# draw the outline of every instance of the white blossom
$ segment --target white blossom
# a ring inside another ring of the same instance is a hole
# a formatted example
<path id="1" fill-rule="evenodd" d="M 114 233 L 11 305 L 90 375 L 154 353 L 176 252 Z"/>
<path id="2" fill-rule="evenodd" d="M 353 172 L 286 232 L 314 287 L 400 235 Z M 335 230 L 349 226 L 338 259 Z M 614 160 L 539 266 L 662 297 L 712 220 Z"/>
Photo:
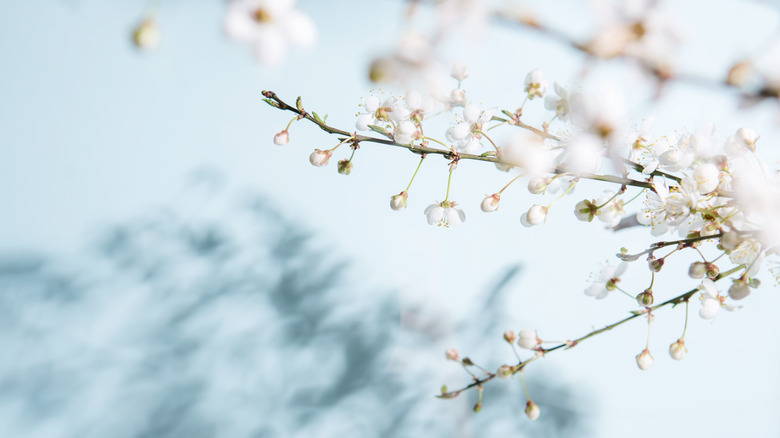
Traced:
<path id="1" fill-rule="evenodd" d="M 464 107 L 462 115 L 462 120 L 448 131 L 448 137 L 455 142 L 457 142 L 459 147 L 463 152 L 472 154 L 477 153 L 481 145 L 481 140 L 484 134 L 485 125 L 492 117 L 496 110 L 495 108 L 482 111 L 476 105 L 470 104 Z"/>
<path id="2" fill-rule="evenodd" d="M 464 63 L 460 62 L 456 62 L 453 66 L 450 74 L 452 78 L 456 79 L 460 83 L 465 79 L 469 77 L 469 72 L 468 68 Z"/>
<path id="3" fill-rule="evenodd" d="M 555 94 L 548 94 L 545 98 L 545 108 L 551 111 L 555 111 L 557 118 L 564 122 L 568 121 L 571 107 L 570 96 L 569 92 L 555 81 L 554 86 L 554 90 Z"/>
<path id="4" fill-rule="evenodd" d="M 228 36 L 239 41 L 250 43 L 257 59 L 262 63 L 269 66 L 279 64 L 283 58 L 288 46 L 310 48 L 315 44 L 317 39 L 317 31 L 312 20 L 295 7 L 295 0 L 234 0 L 228 3 L 227 14 L 225 20 L 225 29 Z"/>
<path id="5" fill-rule="evenodd" d="M 431 204 L 424 211 L 427 217 L 427 222 L 431 225 L 435 225 L 447 227 L 461 225 L 465 220 L 465 213 L 460 208 L 456 207 L 456 203 L 453 201 L 443 201 L 445 202 Z"/>
<path id="6" fill-rule="evenodd" d="M 617 267 L 610 265 L 606 265 L 599 274 L 595 282 L 585 289 L 585 294 L 593 297 L 597 299 L 602 299 L 606 297 L 609 292 L 616 289 L 621 276 L 626 272 L 628 265 L 626 262 L 621 262 Z"/>

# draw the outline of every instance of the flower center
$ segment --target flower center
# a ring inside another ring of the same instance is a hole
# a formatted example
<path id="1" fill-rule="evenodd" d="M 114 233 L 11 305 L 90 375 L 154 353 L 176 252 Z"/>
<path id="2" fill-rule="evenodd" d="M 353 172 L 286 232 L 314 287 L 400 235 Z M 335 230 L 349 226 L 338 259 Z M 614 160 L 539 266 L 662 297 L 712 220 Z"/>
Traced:
<path id="1" fill-rule="evenodd" d="M 271 22 L 273 18 L 271 14 L 267 11 L 264 9 L 260 8 L 258 9 L 253 12 L 252 17 L 256 22 L 261 23 L 266 23 Z"/>

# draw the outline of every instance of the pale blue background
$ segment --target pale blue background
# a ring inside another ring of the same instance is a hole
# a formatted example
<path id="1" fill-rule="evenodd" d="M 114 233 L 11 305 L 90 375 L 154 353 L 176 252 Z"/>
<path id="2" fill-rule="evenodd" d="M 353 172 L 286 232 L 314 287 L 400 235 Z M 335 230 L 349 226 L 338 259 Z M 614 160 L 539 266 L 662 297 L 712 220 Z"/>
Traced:
<path id="1" fill-rule="evenodd" d="M 0 405 L 0 436 L 113 436 L 120 427 L 128 436 L 141 436 L 151 415 L 143 409 L 157 392 L 128 405 L 122 396 L 129 389 L 110 378 L 134 373 L 127 357 L 107 352 L 130 344 L 129 356 L 147 354 L 159 334 L 152 329 L 136 339 L 133 327 L 146 324 L 166 333 L 165 320 L 146 320 L 157 299 L 144 280 L 117 281 L 123 265 L 105 267 L 100 244 L 115 224 L 129 224 L 170 210 L 186 224 L 216 224 L 237 241 L 250 226 L 235 222 L 249 193 L 260 193 L 284 218 L 263 219 L 253 225 L 278 231 L 279 220 L 312 233 L 311 246 L 352 261 L 344 284 L 322 308 L 363 328 L 376 319 L 386 337 L 371 342 L 397 383 L 383 394 L 361 395 L 356 404 L 316 408 L 312 425 L 297 423 L 295 398 L 273 408 L 260 404 L 276 379 L 237 382 L 246 398 L 230 398 L 232 383 L 220 380 L 242 369 L 254 369 L 256 361 L 228 362 L 225 368 L 186 364 L 211 389 L 191 415 L 211 420 L 196 433 L 212 436 L 297 436 L 371 436 L 393 428 L 393 421 L 359 423 L 360 406 L 372 420 L 400 406 L 415 406 L 418 420 L 403 423 L 411 435 L 504 436 L 526 427 L 518 381 L 502 382 L 512 403 L 503 405 L 486 393 L 485 412 L 473 418 L 467 398 L 442 402 L 431 397 L 444 382 L 454 388 L 468 379 L 441 356 L 451 346 L 492 368 L 513 357 L 499 339 L 503 329 L 533 327 L 549 338 L 570 338 L 622 317 L 630 307 L 618 297 L 597 303 L 582 295 L 589 276 L 622 245 L 639 251 L 647 242 L 641 229 L 613 235 L 574 220 L 568 198 L 543 228 L 522 229 L 517 218 L 535 199 L 517 187 L 506 196 L 497 215 L 483 215 L 477 209 L 482 196 L 501 187 L 506 177 L 476 163 L 464 163 L 453 187 L 469 218 L 463 227 L 445 232 L 426 225 L 422 209 L 442 196 L 447 167 L 442 160 L 427 162 L 411 194 L 409 209 L 399 213 L 387 208 L 388 197 L 404 188 L 416 162 L 408 152 L 366 146 L 359 152 L 354 173 L 345 179 L 331 167 L 316 170 L 306 162 L 311 149 L 329 146 L 333 140 L 311 126 L 295 125 L 289 147 L 275 147 L 270 139 L 290 119 L 260 102 L 260 90 L 271 89 L 290 102 L 300 94 L 310 110 L 329 114 L 332 124 L 351 129 L 361 96 L 367 96 L 366 67 L 373 56 L 393 47 L 404 9 L 395 1 L 302 1 L 300 6 L 318 22 L 321 43 L 313 52 L 293 52 L 283 67 L 268 71 L 255 63 L 247 47 L 227 41 L 221 32 L 223 2 L 164 1 L 159 12 L 163 44 L 151 54 L 134 51 L 128 35 L 143 13 L 143 4 L 124 1 L 0 1 L 0 247 L 8 260 L 26 260 L 21 254 L 45 254 L 55 271 L 98 284 L 78 290 L 77 307 L 44 306 L 48 299 L 28 291 L 46 275 L 5 286 L 6 313 L 0 381 L 7 395 Z M 554 386 L 569 391 L 580 422 L 571 436 L 777 436 L 780 428 L 778 321 L 773 312 L 780 304 L 776 288 L 767 283 L 737 314 L 722 314 L 712 323 L 697 318 L 694 305 L 687 338 L 690 354 L 677 364 L 665 352 L 682 327 L 681 308 L 659 313 L 650 345 L 657 362 L 648 373 L 637 370 L 633 357 L 643 348 L 647 325 L 637 322 L 530 366 L 526 378 L 536 383 L 543 414 L 536 427 L 547 430 L 545 412 L 554 412 Z M 564 84 L 577 83 L 582 56 L 525 32 L 501 26 L 485 35 L 480 49 L 457 42 L 447 50 L 470 64 L 469 95 L 486 104 L 515 105 L 524 74 L 536 66 Z M 689 41 L 676 58 L 682 67 L 715 76 L 746 51 L 754 51 L 779 25 L 776 10 L 756 3 L 680 1 L 670 10 L 689 25 Z M 723 136 L 748 123 L 759 132 L 770 162 L 777 160 L 777 110 L 775 102 L 739 112 L 730 93 L 674 85 L 658 104 L 648 103 L 641 81 L 629 103 L 634 120 L 656 113 L 657 132 L 695 128 L 700 122 L 713 121 Z M 276 336 L 246 348 L 265 349 L 274 362 L 267 371 L 291 382 L 331 352 L 293 355 Z M 236 330 L 285 331 L 285 315 L 269 316 L 257 305 L 259 323 L 238 304 L 219 309 L 217 323 Z M 579 2 L 547 2 L 542 17 L 575 34 L 585 35 L 591 27 Z M 91 345 L 89 359 L 73 364 L 89 390 L 61 389 L 63 358 L 83 355 L 82 345 Z M 61 391 L 61 411 L 40 410 L 40 419 L 22 408 L 37 392 Z M 659 286 L 671 294 L 696 286 L 680 268 L 667 271 Z M 516 265 L 523 265 L 501 300 L 485 309 L 486 294 Z M 243 338 L 227 336 L 203 347 L 206 357 L 247 345 Z M 638 79 L 612 63 L 593 75 L 631 84 Z M 184 278 L 205 279 L 213 267 L 194 265 L 173 270 Z M 150 386 L 174 386 L 176 370 L 152 377 Z M 154 436 L 192 436 L 193 430 L 152 428 Z M 267 237 L 241 249 L 251 255 L 275 240 Z M 271 251 L 267 264 L 283 271 L 291 266 Z M 634 289 L 644 287 L 645 271 L 632 267 Z M 178 259 L 152 244 L 140 252 Z M 338 313 L 353 300 L 366 307 L 362 311 Z M 582 184 L 577 194 L 597 193 L 602 186 Z M 323 366 L 342 371 L 351 365 L 334 360 Z M 186 280 L 169 287 L 188 297 Z M 380 387 L 371 378 L 356 392 Z M 43 377 L 31 372 L 32 364 L 45 365 Z M 330 385 L 327 375 L 311 378 L 318 385 Z M 342 346 L 338 338 L 329 341 L 336 352 Z"/>

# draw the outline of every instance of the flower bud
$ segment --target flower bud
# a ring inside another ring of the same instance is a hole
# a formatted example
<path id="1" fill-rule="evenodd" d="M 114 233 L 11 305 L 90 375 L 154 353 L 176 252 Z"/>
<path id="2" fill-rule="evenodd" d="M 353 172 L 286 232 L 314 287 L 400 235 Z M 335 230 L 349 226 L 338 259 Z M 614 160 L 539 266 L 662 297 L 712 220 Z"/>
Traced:
<path id="1" fill-rule="evenodd" d="M 497 371 L 496 373 L 497 377 L 502 378 L 507 378 L 513 375 L 513 368 L 507 365 L 502 365 Z"/>
<path id="2" fill-rule="evenodd" d="M 755 130 L 745 127 L 739 129 L 736 133 L 736 139 L 742 142 L 747 148 L 751 150 L 755 150 L 755 143 L 757 139 L 757 135 Z"/>
<path id="3" fill-rule="evenodd" d="M 742 279 L 734 280 L 731 286 L 728 291 L 729 297 L 735 300 L 740 300 L 746 297 L 750 294 L 750 290 L 747 281 Z"/>
<path id="4" fill-rule="evenodd" d="M 664 259 L 662 258 L 660 259 L 654 259 L 649 261 L 648 264 L 649 269 L 654 272 L 659 272 L 662 268 L 664 264 Z"/>
<path id="5" fill-rule="evenodd" d="M 135 29 L 132 35 L 132 39 L 135 46 L 140 49 L 146 50 L 150 50 L 155 48 L 159 45 L 160 35 L 159 29 L 154 18 L 147 18 Z"/>
<path id="6" fill-rule="evenodd" d="M 653 304 L 654 300 L 653 294 L 651 289 L 647 289 L 641 293 L 636 296 L 637 301 L 640 306 L 650 306 Z"/>
<path id="7" fill-rule="evenodd" d="M 345 175 L 349 175 L 351 172 L 353 168 L 353 163 L 348 159 L 343 159 L 338 162 L 337 169 L 339 174 Z"/>
<path id="8" fill-rule="evenodd" d="M 540 341 L 535 330 L 529 329 L 525 329 L 520 331 L 518 335 L 517 344 L 522 348 L 531 350 L 536 348 Z"/>
<path id="9" fill-rule="evenodd" d="M 531 177 L 528 183 L 528 189 L 530 193 L 535 194 L 539 194 L 543 193 L 546 189 L 549 182 L 547 177 Z"/>
<path id="10" fill-rule="evenodd" d="M 540 409 L 537 404 L 536 404 L 532 401 L 528 400 L 525 410 L 525 414 L 529 417 L 528 418 L 534 421 L 539 418 L 540 414 Z"/>
<path id="11" fill-rule="evenodd" d="M 730 69 L 727 76 L 727 83 L 734 86 L 739 87 L 744 86 L 748 81 L 752 75 L 753 69 L 749 61 L 741 61 L 734 64 Z"/>
<path id="12" fill-rule="evenodd" d="M 695 262 L 690 265 L 688 274 L 691 278 L 698 279 L 702 279 L 705 275 L 707 271 L 707 265 L 703 262 Z"/>
<path id="13" fill-rule="evenodd" d="M 549 208 L 538 205 L 533 205 L 528 211 L 521 216 L 521 223 L 525 226 L 529 227 L 541 224 L 545 222 L 548 209 Z"/>
<path id="14" fill-rule="evenodd" d="M 406 208 L 407 204 L 408 194 L 406 191 L 402 191 L 400 194 L 391 196 L 390 205 L 392 209 L 397 211 Z"/>
<path id="15" fill-rule="evenodd" d="M 724 250 L 730 251 L 735 249 L 741 244 L 743 240 L 739 234 L 735 231 L 731 231 L 725 233 L 720 239 L 720 243 Z"/>
<path id="16" fill-rule="evenodd" d="M 669 349 L 669 353 L 672 358 L 676 360 L 682 360 L 688 352 L 683 339 L 680 339 L 670 345 Z"/>
<path id="17" fill-rule="evenodd" d="M 481 206 L 481 210 L 484 212 L 493 212 L 497 210 L 499 206 L 500 194 L 496 192 L 495 194 L 488 196 L 482 201 Z"/>
<path id="18" fill-rule="evenodd" d="M 504 334 L 504 340 L 511 344 L 514 343 L 517 337 L 514 331 L 510 330 L 506 330 Z"/>
<path id="19" fill-rule="evenodd" d="M 461 89 L 453 89 L 451 92 L 450 98 L 455 105 L 465 105 L 466 101 L 466 98 L 465 91 Z"/>
<path id="20" fill-rule="evenodd" d="M 457 350 L 453 348 L 452 348 L 445 350 L 445 355 L 448 360 L 457 361 L 459 361 L 459 355 Z"/>
<path id="21" fill-rule="evenodd" d="M 638 366 L 641 370 L 645 370 L 649 369 L 652 365 L 654 360 L 653 356 L 650 353 L 648 349 L 646 349 L 636 356 L 636 361 Z"/>
<path id="22" fill-rule="evenodd" d="M 279 145 L 279 146 L 287 144 L 289 141 L 289 134 L 287 130 L 286 129 L 274 135 L 274 144 Z"/>
<path id="23" fill-rule="evenodd" d="M 332 150 L 321 150 L 317 149 L 310 155 L 309 160 L 311 164 L 317 167 L 322 167 L 328 164 L 329 160 L 333 153 Z"/>
<path id="24" fill-rule="evenodd" d="M 469 72 L 468 67 L 464 64 L 460 62 L 456 62 L 453 66 L 450 74 L 452 78 L 456 79 L 460 82 L 469 77 Z"/>
<path id="25" fill-rule="evenodd" d="M 714 279 L 719 276 L 720 272 L 718 266 L 713 263 L 707 263 L 706 266 L 706 274 L 708 278 L 713 279 Z"/>

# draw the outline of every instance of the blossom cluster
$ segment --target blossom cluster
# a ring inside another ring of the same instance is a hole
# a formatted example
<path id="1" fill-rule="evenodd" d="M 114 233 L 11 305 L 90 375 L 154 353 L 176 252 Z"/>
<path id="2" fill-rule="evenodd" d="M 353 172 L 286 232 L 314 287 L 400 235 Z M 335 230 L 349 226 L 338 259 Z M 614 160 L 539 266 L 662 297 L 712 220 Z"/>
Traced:
<path id="1" fill-rule="evenodd" d="M 686 303 L 697 296 L 700 302 L 699 316 L 711 320 L 721 308 L 731 311 L 760 284 L 756 277 L 766 258 L 775 256 L 780 242 L 780 223 L 774 219 L 780 212 L 780 178 L 759 159 L 757 152 L 758 135 L 750 128 L 741 128 L 726 138 L 717 137 L 711 125 L 686 134 L 654 135 L 650 117 L 638 127 L 628 124 L 619 90 L 608 88 L 589 94 L 574 91 L 554 82 L 552 88 L 539 68 L 527 73 L 522 88 L 516 92 L 523 102 L 514 110 L 478 106 L 462 86 L 470 71 L 458 63 L 449 74 L 456 82 L 449 93 L 424 95 L 412 89 L 400 97 L 370 95 L 362 104 L 352 133 L 328 126 L 316 113 L 308 114 L 299 99 L 293 108 L 266 91 L 266 102 L 278 108 L 292 111 L 297 114 L 273 140 L 278 145 L 288 144 L 290 124 L 305 118 L 329 132 L 345 136 L 334 148 L 313 150 L 309 161 L 316 167 L 325 167 L 340 146 L 350 147 L 352 154 L 338 162 L 338 173 L 349 174 L 353 168 L 352 160 L 361 143 L 388 143 L 404 147 L 421 157 L 417 169 L 405 189 L 390 197 L 391 210 L 405 210 L 410 204 L 412 183 L 427 155 L 440 154 L 450 161 L 445 201 L 429 203 L 424 211 L 428 224 L 449 227 L 463 224 L 467 218 L 461 203 L 451 200 L 450 183 L 461 159 L 491 161 L 498 171 L 512 174 L 506 186 L 472 203 L 486 213 L 497 212 L 505 190 L 521 178 L 527 179 L 527 191 L 538 196 L 556 194 L 552 201 L 531 204 L 519 220 L 526 227 L 542 226 L 560 200 L 571 195 L 579 182 L 586 179 L 613 186 L 599 195 L 570 202 L 570 210 L 578 221 L 601 223 L 608 228 L 617 229 L 630 226 L 645 226 L 651 239 L 672 235 L 676 240 L 653 242 L 645 252 L 633 255 L 624 250 L 618 255 L 623 261 L 616 267 L 608 264 L 584 293 L 601 300 L 615 290 L 629 296 L 638 309 L 631 318 L 644 316 L 650 325 L 655 311 L 668 304 Z M 698 282 L 697 289 L 656 304 L 653 283 L 667 262 L 686 250 L 697 252 L 702 258 L 689 267 L 689 276 Z M 637 293 L 624 290 L 620 282 L 630 263 L 645 255 L 651 283 Z M 517 345 L 543 355 L 562 347 L 570 348 L 589 336 L 547 349 L 534 332 L 521 331 Z M 538 98 L 549 121 L 538 127 L 526 125 L 524 115 Z M 684 334 L 669 346 L 669 355 L 679 361 L 688 353 Z M 505 377 L 522 371 L 528 360 L 517 365 L 507 365 L 483 378 Z M 640 369 L 648 370 L 654 361 L 648 343 L 635 358 Z M 725 292 L 718 289 L 714 282 L 730 276 L 732 282 Z M 699 248 L 706 244 L 720 255 L 706 258 Z M 538 416 L 539 408 L 529 399 L 529 417 Z M 499 137 L 494 128 L 510 129 L 510 135 Z M 644 203 L 631 208 L 629 203 L 644 197 Z M 457 391 L 442 393 L 445 398 L 457 395 Z"/>

